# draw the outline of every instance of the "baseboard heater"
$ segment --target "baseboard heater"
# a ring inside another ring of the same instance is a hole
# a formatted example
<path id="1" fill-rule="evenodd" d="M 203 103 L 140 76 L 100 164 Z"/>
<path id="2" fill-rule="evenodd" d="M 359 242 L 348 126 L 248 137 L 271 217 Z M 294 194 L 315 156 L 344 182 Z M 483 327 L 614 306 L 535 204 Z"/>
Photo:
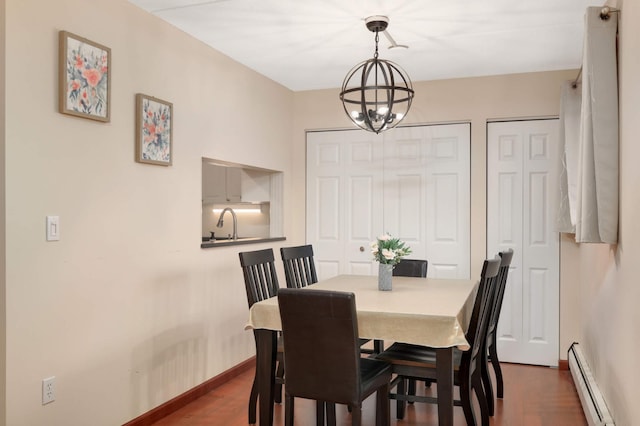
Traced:
<path id="1" fill-rule="evenodd" d="M 606 405 L 605 401 L 593 376 L 590 368 L 578 343 L 573 343 L 569 349 L 568 354 L 568 361 L 570 370 L 589 426 L 614 426 L 614 422 Z"/>

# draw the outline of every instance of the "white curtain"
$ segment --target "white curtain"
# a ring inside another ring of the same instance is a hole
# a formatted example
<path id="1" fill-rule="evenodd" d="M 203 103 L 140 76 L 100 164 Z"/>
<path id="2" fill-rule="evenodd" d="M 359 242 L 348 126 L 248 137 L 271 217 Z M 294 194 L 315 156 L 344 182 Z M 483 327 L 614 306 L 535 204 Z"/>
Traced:
<path id="1" fill-rule="evenodd" d="M 564 156 L 563 170 L 567 177 L 561 182 L 559 228 L 560 232 L 571 232 L 575 226 L 575 242 L 616 243 L 618 232 L 618 98 L 616 48 L 617 14 L 610 14 L 606 21 L 600 17 L 601 7 L 591 7 L 587 9 L 583 56 L 581 105 L 578 144 L 576 148 L 574 137 L 575 129 L 575 117 L 571 116 L 577 96 L 563 90 L 562 106 L 567 118 L 560 121 L 564 132 L 564 138 L 561 144 Z M 563 204 L 563 198 L 568 204 L 570 224 L 567 223 L 567 206 Z"/>
<path id="2" fill-rule="evenodd" d="M 558 232 L 575 233 L 578 180 L 579 156 L 581 97 L 581 87 L 572 81 L 568 81 L 563 84 L 561 92 L 560 118 L 559 123 L 559 151 L 560 169 L 558 174 L 560 181 L 557 222 Z"/>

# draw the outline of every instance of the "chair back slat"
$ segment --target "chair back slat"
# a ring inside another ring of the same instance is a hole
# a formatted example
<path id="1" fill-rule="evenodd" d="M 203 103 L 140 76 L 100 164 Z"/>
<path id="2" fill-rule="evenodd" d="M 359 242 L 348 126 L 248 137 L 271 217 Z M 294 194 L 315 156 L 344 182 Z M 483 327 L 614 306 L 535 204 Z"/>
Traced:
<path id="1" fill-rule="evenodd" d="M 301 288 L 318 282 L 315 266 L 313 249 L 311 245 L 302 245 L 304 246 L 286 247 L 282 247 L 280 250 L 285 272 L 286 283 L 288 288 Z"/>
<path id="2" fill-rule="evenodd" d="M 275 268 L 273 250 L 271 249 L 265 249 L 256 251 L 239 253 L 240 261 L 243 272 L 249 308 L 257 302 L 276 296 L 278 291 L 279 285 Z"/>

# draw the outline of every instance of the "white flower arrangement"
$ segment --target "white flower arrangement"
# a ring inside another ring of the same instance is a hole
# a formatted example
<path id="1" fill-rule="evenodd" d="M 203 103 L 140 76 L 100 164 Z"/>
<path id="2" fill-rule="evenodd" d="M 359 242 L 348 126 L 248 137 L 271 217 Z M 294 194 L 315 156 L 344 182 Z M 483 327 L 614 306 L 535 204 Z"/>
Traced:
<path id="1" fill-rule="evenodd" d="M 374 260 L 379 262 L 382 264 L 388 264 L 395 265 L 399 263 L 401 259 L 411 253 L 411 248 L 402 241 L 397 238 L 392 237 L 390 234 L 386 233 L 378 237 L 376 241 L 371 242 L 370 246 L 373 257 Z"/>

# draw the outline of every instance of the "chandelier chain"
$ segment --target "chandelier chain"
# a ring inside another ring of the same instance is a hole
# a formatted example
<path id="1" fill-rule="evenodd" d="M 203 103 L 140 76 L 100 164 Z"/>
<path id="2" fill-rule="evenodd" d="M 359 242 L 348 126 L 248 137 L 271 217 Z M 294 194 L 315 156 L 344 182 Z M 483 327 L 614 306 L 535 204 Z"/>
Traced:
<path id="1" fill-rule="evenodd" d="M 379 33 L 376 29 L 375 34 L 375 46 L 374 59 L 378 60 L 378 49 L 379 37 Z"/>

